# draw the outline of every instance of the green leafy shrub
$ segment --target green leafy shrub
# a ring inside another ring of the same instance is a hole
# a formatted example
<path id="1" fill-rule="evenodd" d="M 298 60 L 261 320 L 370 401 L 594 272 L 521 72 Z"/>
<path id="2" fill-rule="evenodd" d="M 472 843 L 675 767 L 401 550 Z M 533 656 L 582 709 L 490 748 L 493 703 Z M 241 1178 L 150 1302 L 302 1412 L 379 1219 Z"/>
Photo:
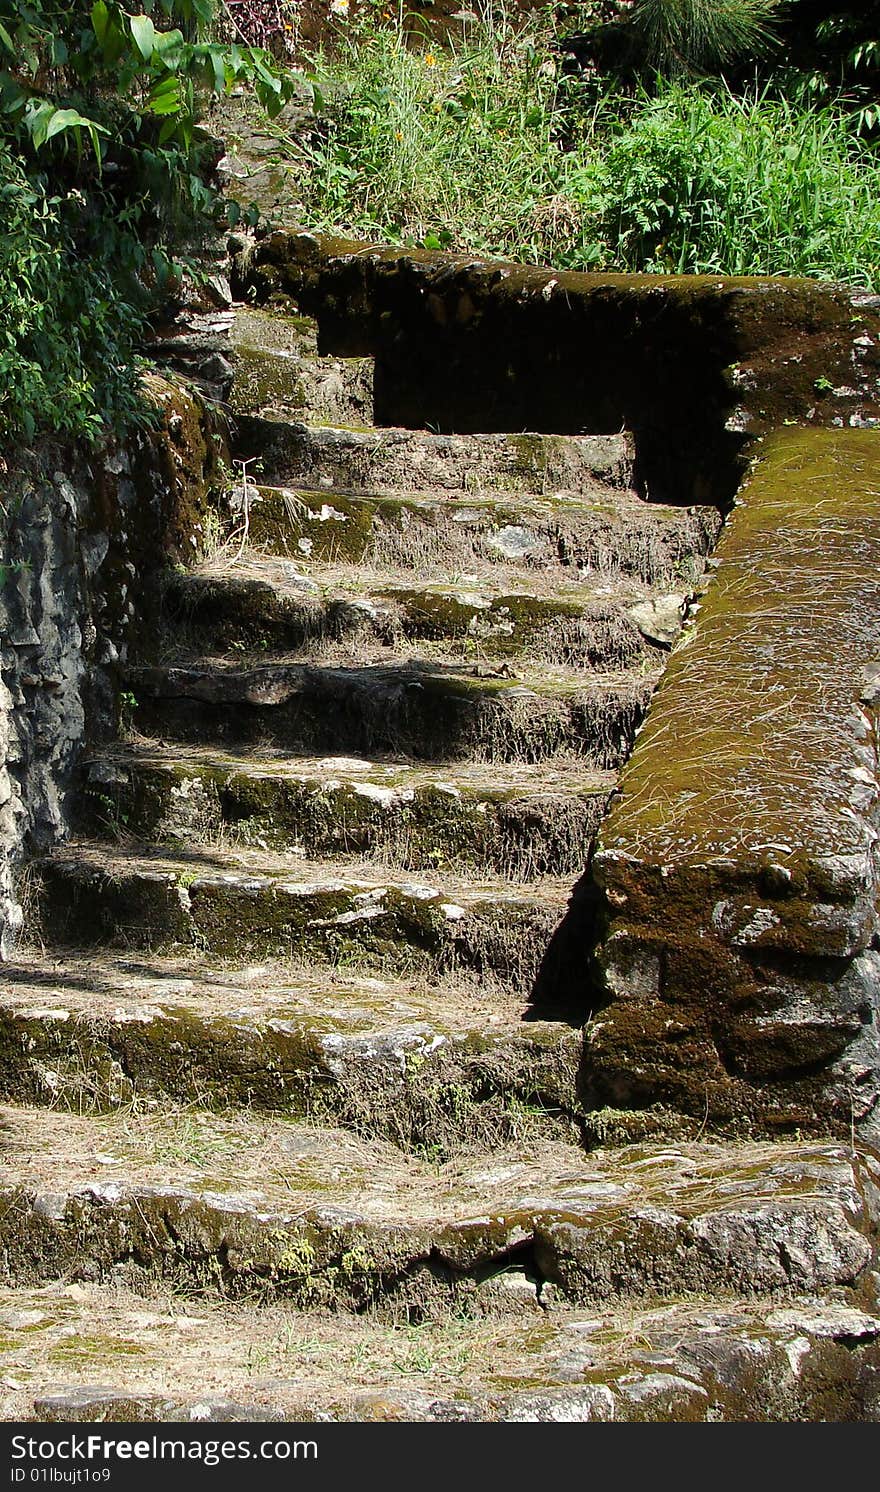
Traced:
<path id="1" fill-rule="evenodd" d="M 643 106 L 613 134 L 604 156 L 607 199 L 603 211 L 602 236 L 621 268 L 697 273 L 806 275 L 877 285 L 880 281 L 880 160 L 858 141 L 842 116 L 832 108 L 799 108 L 784 100 L 733 97 L 729 92 L 673 85 Z"/>
<path id="2" fill-rule="evenodd" d="M 368 237 L 516 258 L 566 268 L 733 274 L 800 274 L 880 286 L 880 160 L 859 139 L 845 111 L 761 95 L 738 97 L 722 85 L 662 81 L 653 94 L 624 100 L 609 92 L 578 118 L 547 62 L 546 36 L 475 26 L 463 44 L 446 57 L 414 51 L 391 30 L 356 35 L 341 57 L 314 59 L 324 115 L 310 137 L 291 145 L 300 152 L 302 217 L 310 226 Z"/>
<path id="3" fill-rule="evenodd" d="M 146 317 L 180 279 L 187 237 L 192 245 L 224 208 L 208 182 L 213 146 L 197 125 L 206 97 L 248 80 L 271 115 L 278 112 L 291 93 L 292 79 L 256 49 L 211 41 L 215 0 L 145 0 L 131 13 L 113 0 L 0 0 L 0 442 L 45 430 L 92 439 L 150 417 L 138 399 L 134 349 Z"/>
<path id="4" fill-rule="evenodd" d="M 816 28 L 813 64 L 806 73 L 807 84 L 814 97 L 841 97 L 852 109 L 859 131 L 877 140 L 880 131 L 880 3 L 868 1 L 857 9 L 840 11 L 834 8 L 819 21 Z"/>
<path id="5" fill-rule="evenodd" d="M 63 435 L 97 438 L 107 422 L 120 426 L 147 418 L 138 394 L 134 344 L 142 323 L 136 310 L 119 295 L 110 272 L 100 261 L 79 256 L 74 227 L 86 200 L 73 190 L 64 197 L 50 196 L 43 180 L 28 177 L 21 163 L 0 138 L 0 356 L 0 438 L 21 434 L 30 439 L 39 427 Z"/>
<path id="6" fill-rule="evenodd" d="M 500 24 L 493 28 L 473 25 L 455 50 L 443 54 L 412 49 L 395 29 L 353 28 L 347 44 L 336 56 L 318 55 L 312 62 L 323 111 L 312 136 L 292 146 L 300 155 L 301 169 L 297 185 L 305 220 L 318 227 L 337 228 L 391 240 L 540 259 L 570 252 L 580 227 L 563 190 L 567 167 L 559 137 L 563 124 L 563 108 L 552 63 L 548 63 L 547 34 L 521 33 Z M 589 243 L 579 240 L 578 261 L 589 259 Z"/>

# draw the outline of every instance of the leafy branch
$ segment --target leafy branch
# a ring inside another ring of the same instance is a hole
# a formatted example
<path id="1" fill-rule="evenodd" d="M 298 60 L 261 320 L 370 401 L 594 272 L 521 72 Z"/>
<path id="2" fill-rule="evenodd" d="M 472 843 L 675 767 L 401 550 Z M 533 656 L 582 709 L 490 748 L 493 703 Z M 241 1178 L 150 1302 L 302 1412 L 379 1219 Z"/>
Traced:
<path id="1" fill-rule="evenodd" d="M 226 211 L 209 178 L 217 150 L 199 124 L 209 99 L 246 83 L 272 118 L 292 96 L 297 79 L 256 46 L 214 40 L 217 0 L 141 0 L 129 7 L 114 0 L 0 0 L 0 301 L 0 440 L 48 428 L 93 439 L 147 417 L 139 401 L 136 350 L 147 317 L 179 280 L 187 243 L 195 243 Z"/>

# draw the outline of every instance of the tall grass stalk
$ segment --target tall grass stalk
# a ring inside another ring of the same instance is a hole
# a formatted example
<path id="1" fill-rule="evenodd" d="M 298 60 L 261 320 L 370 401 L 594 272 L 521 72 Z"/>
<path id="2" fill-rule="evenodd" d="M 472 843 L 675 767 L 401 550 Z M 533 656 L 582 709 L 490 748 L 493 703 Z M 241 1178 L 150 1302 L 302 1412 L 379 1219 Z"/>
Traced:
<path id="1" fill-rule="evenodd" d="M 580 227 L 560 193 L 567 163 L 559 141 L 564 121 L 553 65 L 542 41 L 504 26 L 487 27 L 475 22 L 451 52 L 413 51 L 394 28 L 355 31 L 340 56 L 314 58 L 314 73 L 325 102 L 324 116 L 307 149 L 299 186 L 305 208 L 317 227 L 337 227 L 397 241 L 436 242 L 485 253 L 505 253 L 540 260 L 572 252 Z M 576 257 L 588 263 L 592 246 L 577 238 Z"/>
<path id="2" fill-rule="evenodd" d="M 766 50 L 773 40 L 772 22 L 781 8 L 781 0 L 635 0 L 632 9 L 632 25 L 640 37 L 648 63 L 674 76 L 726 64 L 738 58 Z"/>

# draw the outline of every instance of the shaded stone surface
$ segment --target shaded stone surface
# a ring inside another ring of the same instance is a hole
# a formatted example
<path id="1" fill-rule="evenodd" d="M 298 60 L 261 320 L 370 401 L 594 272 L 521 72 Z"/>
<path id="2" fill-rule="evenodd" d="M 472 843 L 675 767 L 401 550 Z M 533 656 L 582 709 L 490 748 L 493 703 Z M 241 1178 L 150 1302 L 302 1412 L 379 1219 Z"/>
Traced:
<path id="1" fill-rule="evenodd" d="M 373 364 L 371 359 L 343 359 L 319 356 L 316 323 L 307 317 L 287 316 L 278 310 L 270 314 L 256 308 L 237 306 L 230 326 L 230 341 L 234 362 L 231 408 L 235 414 L 274 412 L 319 423 L 368 426 L 372 421 Z"/>
<path id="2" fill-rule="evenodd" d="M 649 584 L 667 585 L 697 578 L 720 529 L 720 514 L 714 506 L 677 508 L 644 501 L 621 488 L 579 498 L 569 494 L 488 499 L 484 494 L 469 495 L 467 499 L 419 490 L 399 495 L 297 491 L 293 488 L 258 485 L 251 494 L 249 518 L 250 540 L 265 551 L 295 560 L 389 563 L 422 575 L 453 564 L 463 571 L 501 560 L 525 572 L 547 568 L 562 576 L 629 575 Z"/>
<path id="3" fill-rule="evenodd" d="M 877 419 L 880 342 L 877 309 L 864 294 L 804 280 L 602 275 L 554 271 L 448 254 L 385 248 L 307 234 L 278 232 L 260 245 L 245 272 L 261 296 L 284 292 L 319 320 L 322 347 L 340 353 L 376 356 L 375 413 L 379 422 L 457 430 L 633 431 L 638 478 L 653 499 L 676 502 L 731 501 L 742 475 L 741 455 L 745 438 L 780 426 L 786 418 L 824 424 Z"/>
<path id="4" fill-rule="evenodd" d="M 494 670 L 428 658 L 398 663 L 336 667 L 282 662 L 243 668 L 209 662 L 194 666 L 129 668 L 127 681 L 136 698 L 135 724 L 145 735 L 198 744 L 210 739 L 228 747 L 271 746 L 309 754 L 339 751 L 361 756 L 381 752 L 443 763 L 469 759 L 499 762 L 538 762 L 569 752 L 593 769 L 617 768 L 626 758 L 652 692 L 651 676 L 623 671 L 589 677 L 563 670 L 533 669 L 516 677 Z"/>
<path id="5" fill-rule="evenodd" d="M 554 1022 L 521 1021 L 521 1006 L 472 988 L 464 990 L 326 969 L 295 973 L 275 964 L 221 967 L 202 956 L 172 959 L 133 953 L 113 957 L 75 951 L 62 960 L 57 950 L 49 969 L 36 956 L 7 963 L 0 1015 L 0 1090 L 5 1100 L 85 1113 L 155 1107 L 160 1102 L 218 1109 L 245 1108 L 317 1119 L 440 1157 L 473 1144 L 490 1145 L 528 1134 L 572 1139 L 579 1116 L 580 1031 Z"/>
<path id="6" fill-rule="evenodd" d="M 88 764 L 79 823 L 99 834 L 129 833 L 158 845 L 210 844 L 228 838 L 241 845 L 304 856 L 367 857 L 411 871 L 468 870 L 527 880 L 546 874 L 579 874 L 616 780 L 613 772 L 578 772 L 575 785 L 566 766 L 547 766 L 537 793 L 528 764 L 458 764 L 453 768 L 341 757 L 292 759 L 283 753 L 225 754 L 209 748 L 177 751 L 144 746 L 95 758 Z"/>
<path id="7" fill-rule="evenodd" d="M 12 951 L 23 920 L 15 883 L 26 854 L 49 847 L 69 833 L 75 776 L 86 740 L 108 738 L 117 728 L 118 669 L 140 628 L 157 622 L 157 572 L 172 558 L 189 557 L 204 538 L 209 490 L 216 473 L 220 439 L 202 402 L 188 390 L 151 375 L 144 381 L 145 404 L 156 409 L 156 429 L 134 433 L 124 448 L 108 443 L 89 451 L 46 438 L 37 447 L 0 460 L 0 820 L 0 960 Z"/>
<path id="8" fill-rule="evenodd" d="M 231 960 L 249 957 L 354 964 L 362 969 L 372 959 L 383 969 L 425 977 L 461 971 L 525 999 L 531 991 L 547 944 L 561 915 L 567 887 L 551 880 L 539 886 L 509 886 L 503 881 L 464 882 L 448 877 L 430 884 L 374 874 L 368 878 L 327 862 L 310 865 L 253 852 L 234 855 L 208 850 L 187 858 L 151 854 L 147 848 L 109 851 L 99 844 L 62 848 L 40 861 L 36 890 L 43 936 L 60 946 L 102 946 L 145 949 L 198 948 Z M 572 968 L 568 977 L 579 986 L 582 972 Z"/>
<path id="9" fill-rule="evenodd" d="M 190 649 L 200 646 L 203 653 L 269 651 L 307 656 L 309 651 L 346 644 L 368 658 L 408 643 L 433 643 L 465 658 L 490 648 L 494 660 L 528 657 L 583 670 L 631 667 L 652 662 L 651 650 L 644 639 L 667 646 L 680 631 L 681 596 L 677 608 L 649 600 L 626 611 L 627 593 L 619 598 L 606 581 L 560 584 L 561 595 L 507 589 L 489 573 L 458 581 L 404 584 L 400 573 L 365 575 L 359 587 L 354 577 L 323 574 L 313 561 L 260 560 L 236 574 L 221 565 L 170 576 L 163 598 L 169 628 L 180 628 Z"/>
<path id="10" fill-rule="evenodd" d="M 421 488 L 460 495 L 498 491 L 540 494 L 568 489 L 586 494 L 631 486 L 633 453 L 628 436 L 559 436 L 530 433 L 504 434 L 441 435 L 428 430 L 377 428 L 360 430 L 314 427 L 275 418 L 242 415 L 237 422 L 237 446 L 243 457 L 258 456 L 270 483 L 320 490 L 410 491 Z"/>
<path id="11" fill-rule="evenodd" d="M 38 1397 L 34 1402 L 34 1417 L 44 1423 L 193 1423 L 276 1422 L 286 1419 L 283 1409 L 267 1410 L 257 1405 L 238 1402 L 207 1393 L 200 1398 L 186 1400 L 158 1394 L 131 1392 L 102 1385 L 85 1385 Z"/>
<path id="12" fill-rule="evenodd" d="M 718 566 L 688 637 L 674 653 L 594 854 L 593 874 L 604 895 L 609 927 L 601 952 L 606 1003 L 592 1026 L 588 1063 L 594 1095 L 619 1104 L 668 1101 L 717 1123 L 878 1132 L 880 961 L 875 951 L 878 814 L 874 675 L 880 655 L 878 607 L 880 435 L 865 431 L 791 431 L 774 437 L 744 490 L 718 548 Z"/>

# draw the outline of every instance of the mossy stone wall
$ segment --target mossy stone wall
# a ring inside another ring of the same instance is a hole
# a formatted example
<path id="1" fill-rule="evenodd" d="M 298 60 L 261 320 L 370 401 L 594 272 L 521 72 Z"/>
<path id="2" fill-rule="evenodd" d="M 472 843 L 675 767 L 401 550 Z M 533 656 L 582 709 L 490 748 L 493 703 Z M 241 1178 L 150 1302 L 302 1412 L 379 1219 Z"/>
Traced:
<path id="1" fill-rule="evenodd" d="M 16 867 L 30 853 L 44 851 L 67 835 L 76 767 L 85 748 L 115 734 L 121 671 L 132 638 L 155 623 L 160 567 L 196 553 L 208 513 L 208 495 L 222 443 L 199 400 L 175 384 L 150 376 L 145 391 L 161 414 L 155 430 L 130 436 L 126 442 L 90 450 L 49 440 L 0 460 L 0 662 L 0 951 L 8 950 L 23 919 L 15 893 Z"/>

